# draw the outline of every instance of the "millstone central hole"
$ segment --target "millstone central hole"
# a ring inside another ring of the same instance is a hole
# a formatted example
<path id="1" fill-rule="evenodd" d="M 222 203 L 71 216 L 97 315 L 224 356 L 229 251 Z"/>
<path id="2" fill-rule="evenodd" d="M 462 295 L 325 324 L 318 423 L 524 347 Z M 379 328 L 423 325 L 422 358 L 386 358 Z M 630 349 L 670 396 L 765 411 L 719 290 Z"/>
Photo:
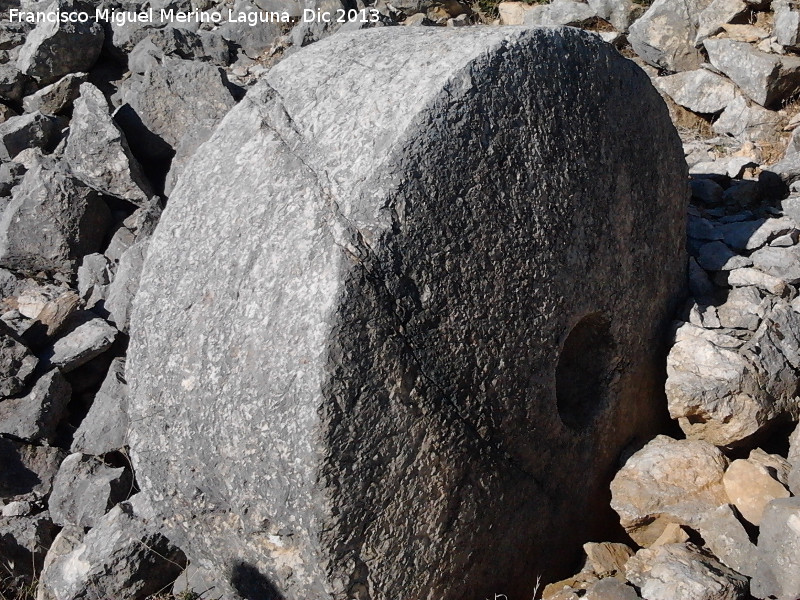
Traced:
<path id="1" fill-rule="evenodd" d="M 560 354 L 556 370 L 556 396 L 559 415 L 564 424 L 573 429 L 582 429 L 588 426 L 595 416 L 607 403 L 614 366 L 614 346 L 608 321 L 598 312 L 586 316 L 574 326 L 567 337 Z"/>

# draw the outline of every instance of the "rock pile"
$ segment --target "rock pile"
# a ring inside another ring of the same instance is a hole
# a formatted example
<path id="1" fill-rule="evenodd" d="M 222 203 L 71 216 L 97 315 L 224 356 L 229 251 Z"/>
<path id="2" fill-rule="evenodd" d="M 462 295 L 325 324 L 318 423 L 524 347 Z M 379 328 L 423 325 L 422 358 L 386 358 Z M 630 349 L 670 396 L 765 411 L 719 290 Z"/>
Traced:
<path id="1" fill-rule="evenodd" d="M 36 579 L 41 600 L 110 596 L 138 600 L 172 586 L 216 597 L 235 588 L 244 597 L 274 597 L 275 591 L 252 562 L 229 564 L 185 533 L 192 527 L 162 509 L 176 498 L 159 497 L 152 469 L 133 473 L 127 446 L 138 443 L 136 465 L 163 464 L 186 474 L 180 492 L 189 515 L 201 512 L 214 531 L 240 532 L 282 558 L 281 576 L 303 572 L 307 565 L 288 549 L 302 527 L 288 525 L 253 502 L 263 481 L 234 480 L 247 494 L 224 494 L 226 484 L 189 473 L 219 462 L 203 453 L 222 448 L 225 460 L 244 461 L 265 479 L 273 476 L 257 453 L 243 456 L 244 443 L 215 440 L 212 450 L 175 435 L 148 459 L 145 430 L 128 425 L 145 414 L 140 394 L 129 407 L 126 364 L 133 298 L 167 197 L 187 202 L 207 191 L 180 182 L 197 151 L 246 91 L 269 73 L 251 96 L 262 99 L 271 85 L 297 100 L 263 119 L 293 147 L 284 171 L 294 173 L 320 161 L 298 129 L 311 96 L 302 96 L 288 66 L 269 72 L 274 63 L 335 32 L 390 25 L 455 27 L 493 20 L 484 9 L 453 0 L 400 0 L 353 3 L 250 0 L 125 2 L 114 7 L 224 10 L 242 17 L 265 10 L 288 10 L 289 24 L 66 23 L 10 21 L 8 9 L 68 12 L 106 6 L 78 0 L 0 2 L 0 591 L 25 589 Z M 498 8 L 498 24 L 581 27 L 591 30 L 642 66 L 665 99 L 683 138 L 692 196 L 688 213 L 689 301 L 678 313 L 667 363 L 666 404 L 676 430 L 634 447 L 611 484 L 613 506 L 632 543 L 588 543 L 586 567 L 578 575 L 544 590 L 547 598 L 800 598 L 800 503 L 800 428 L 786 441 L 800 414 L 797 377 L 800 372 L 800 116 L 800 9 L 786 0 L 656 0 L 648 6 L 627 0 L 557 0 L 543 5 L 504 1 Z M 591 409 L 593 397 L 575 402 L 554 392 L 555 411 L 533 433 L 513 431 L 490 410 L 457 440 L 489 440 L 483 462 L 443 453 L 441 440 L 421 436 L 406 448 L 425 447 L 467 467 L 458 482 L 438 488 L 443 508 L 440 531 L 420 531 L 393 547 L 407 553 L 390 560 L 391 535 L 342 536 L 330 564 L 346 563 L 339 586 L 360 598 L 381 597 L 374 583 L 389 562 L 407 578 L 402 593 L 430 583 L 417 570 L 447 571 L 476 595 L 514 592 L 496 580 L 528 570 L 526 594 L 543 566 L 514 550 L 527 542 L 549 548 L 600 535 L 578 527 L 564 534 L 561 517 L 552 517 L 553 531 L 528 528 L 521 516 L 565 501 L 560 490 L 544 503 L 541 488 L 520 486 L 514 509 L 475 500 L 498 483 L 468 476 L 499 452 L 547 490 L 559 490 L 556 477 L 590 454 L 593 483 L 552 515 L 598 508 L 625 430 L 602 452 L 574 441 L 614 419 Z M 341 197 L 342 184 L 368 162 L 314 172 L 306 185 L 338 201 L 341 243 L 360 262 L 379 241 L 363 234 L 369 215 Z M 577 318 L 582 307 L 558 305 L 575 319 L 550 336 L 577 355 L 599 346 L 592 358 L 614 371 L 617 349 L 606 344 L 619 325 Z M 424 550 L 444 531 L 456 531 L 492 512 L 509 532 L 491 564 L 454 537 L 444 553 L 456 556 L 449 564 Z M 375 453 L 343 452 L 339 479 L 357 486 L 366 468 L 402 474 L 415 460 L 394 442 L 415 432 L 410 425 L 383 445 L 376 427 Z M 331 130 L 331 143 L 344 145 L 364 123 L 387 110 L 419 119 L 407 90 L 432 89 L 417 80 L 371 106 L 358 101 L 330 113 L 329 125 L 357 112 L 356 124 Z M 398 276 L 386 279 L 385 308 L 401 322 L 408 343 L 440 323 L 412 319 L 433 292 Z M 506 366 L 520 360 L 515 354 L 479 381 L 463 378 L 465 403 L 436 427 L 447 432 L 483 397 L 525 422 L 507 393 Z M 423 394 L 460 362 L 416 373 L 392 372 L 389 405 L 432 418 Z M 353 505 L 392 504 L 424 510 L 410 481 L 438 481 L 428 469 L 413 469 L 393 487 L 361 489 Z M 681 286 L 644 275 L 663 263 L 631 259 L 631 246 L 619 245 L 617 274 L 634 277 L 657 305 Z M 372 23 L 297 22 L 304 8 L 333 11 L 355 7 L 378 11 Z M 182 379 L 173 399 L 230 390 L 213 369 Z M 641 213 L 619 226 L 647 235 L 635 245 L 654 249 L 656 235 L 677 223 Z M 683 166 L 670 159 L 657 159 L 665 173 L 660 195 L 681 194 Z M 435 190 L 456 171 L 447 159 L 420 178 L 417 172 L 406 179 Z M 500 137 L 483 114 L 441 133 Z M 571 360 L 548 366 L 561 385 L 583 397 L 571 382 L 584 363 Z M 174 240 L 155 242 L 160 257 L 186 241 L 186 257 L 202 246 L 173 223 Z M 537 176 L 553 168 L 525 164 L 539 149 L 508 155 L 506 168 Z M 333 422 L 371 440 L 355 409 L 345 402 Z M 596 226 L 546 229 L 545 238 L 562 230 L 587 254 L 581 243 L 598 235 Z M 258 406 L 241 402 L 214 417 L 257 422 Z M 264 363 L 267 340 L 242 350 L 235 360 Z M 505 252 L 485 247 L 484 280 L 504 262 Z M 289 445 L 276 453 L 285 479 L 296 473 Z M 234 287 L 178 307 L 193 315 Z M 519 129 L 521 110 L 495 116 L 508 133 Z M 158 364 L 134 381 L 141 391 L 163 373 Z M 486 193 L 502 200 L 516 184 L 512 176 Z M 142 316 L 163 306 L 152 293 L 139 299 Z M 250 137 L 227 125 L 233 155 Z M 238 278 L 259 259 L 242 255 L 230 272 Z M 442 257 L 462 247 L 471 229 L 460 228 Z M 642 170 L 616 183 L 626 190 L 650 177 Z M 217 228 L 232 234 L 250 206 Z M 480 338 L 460 319 L 452 327 L 471 336 L 465 346 Z M 460 79 L 447 88 L 454 98 L 471 88 Z M 608 169 L 598 167 L 585 186 L 595 189 Z M 621 295 L 622 304 L 605 310 L 620 315 L 636 303 Z M 244 306 L 246 320 L 264 318 L 257 304 Z M 656 127 L 649 122 L 629 137 L 646 139 Z M 418 34 L 407 37 L 395 54 L 405 57 Z M 412 214 L 419 201 L 396 208 L 397 219 Z M 381 523 L 378 509 L 368 519 L 343 504 L 337 510 Z M 514 319 L 533 313 L 513 298 Z M 408 517 L 408 532 L 428 517 L 416 513 Z M 618 60 L 599 47 L 593 51 L 611 66 Z M 386 147 L 400 127 L 392 113 Z M 204 364 L 204 337 L 191 368 Z M 374 189 L 386 191 L 399 183 L 389 177 Z M 472 173 L 459 175 L 467 199 Z M 334 63 L 319 50 L 314 67 Z M 384 265 L 363 281 L 383 281 Z M 225 315 L 205 323 L 212 336 Z M 469 596 L 455 586 L 439 595 Z M 563 150 L 553 161 L 581 155 Z M 498 157 L 492 145 L 476 154 Z M 254 292 L 236 284 L 237 298 Z M 597 130 L 573 141 L 596 138 Z"/>

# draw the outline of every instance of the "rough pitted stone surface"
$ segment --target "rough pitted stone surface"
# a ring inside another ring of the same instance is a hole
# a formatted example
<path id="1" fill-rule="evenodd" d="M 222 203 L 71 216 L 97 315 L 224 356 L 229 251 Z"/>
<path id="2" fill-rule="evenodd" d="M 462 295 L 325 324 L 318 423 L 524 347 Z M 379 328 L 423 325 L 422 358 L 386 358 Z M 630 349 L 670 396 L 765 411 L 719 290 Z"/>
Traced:
<path id="1" fill-rule="evenodd" d="M 100 54 L 104 40 L 103 27 L 92 20 L 86 23 L 59 22 L 56 18 L 52 22 L 41 22 L 26 38 L 25 44 L 20 49 L 16 65 L 21 72 L 34 78 L 42 85 L 52 83 L 70 73 L 86 71 L 93 66 Z M 70 0 L 56 0 L 40 10 L 50 13 L 61 12 L 73 12 L 80 9 Z"/>
<path id="2" fill-rule="evenodd" d="M 75 105 L 64 155 L 75 176 L 88 185 L 104 193 L 128 200 L 136 204 L 146 203 L 152 194 L 149 183 L 144 175 L 138 162 L 132 155 L 124 135 L 109 113 L 108 103 L 100 90 L 90 83 L 85 83 L 80 86 L 80 95 Z"/>
<path id="3" fill-rule="evenodd" d="M 86 454 L 99 455 L 124 448 L 127 444 L 128 413 L 127 384 L 124 377 L 125 359 L 117 358 L 112 362 L 107 376 L 95 397 L 92 406 L 75 434 L 71 448 L 72 452 L 81 452 Z"/>
<path id="4" fill-rule="evenodd" d="M 758 542 L 758 564 L 757 571 L 751 583 L 752 594 L 757 598 L 777 598 L 781 600 L 787 600 L 800 597 L 800 571 L 797 566 L 800 562 L 800 497 L 773 500 L 764 511 Z"/>
<path id="5" fill-rule="evenodd" d="M 40 378 L 36 383 L 30 393 L 20 398 L 8 399 L 0 401 L 0 433 L 31 441 L 52 440 L 59 422 L 63 416 L 70 398 L 71 387 L 58 370 L 53 370 Z"/>
<path id="6" fill-rule="evenodd" d="M 10 396 L 19 393 L 24 389 L 26 381 L 36 368 L 38 360 L 22 342 L 15 336 L 13 331 L 4 323 L 0 323 L 0 397 Z"/>
<path id="7" fill-rule="evenodd" d="M 32 493 L 38 496 L 45 496 L 50 493 L 53 479 L 65 455 L 63 451 L 57 448 L 44 446 L 36 446 L 6 439 L 0 437 L 0 464 L 4 465 L 0 473 L 0 499 L 7 499 L 26 494 Z"/>
<path id="8" fill-rule="evenodd" d="M 660 384 L 657 348 L 673 293 L 684 283 L 685 161 L 666 108 L 644 73 L 593 35 L 573 30 L 403 27 L 336 34 L 285 59 L 230 113 L 187 166 L 152 239 L 133 311 L 129 360 L 131 444 L 138 481 L 164 517 L 168 533 L 188 553 L 230 575 L 230 587 L 246 593 L 247 582 L 264 579 L 289 598 L 337 598 L 371 589 L 371 598 L 434 597 L 448 600 L 503 591 L 530 598 L 536 573 L 578 555 L 602 503 L 603 479 L 631 439 L 652 429 Z"/>
<path id="9" fill-rule="evenodd" d="M 47 157 L 36 160 L 34 167 L 27 171 L 21 182 L 15 189 L 10 203 L 0 218 L 0 265 L 24 272 L 48 271 L 71 272 L 76 269 L 81 257 L 97 250 L 101 244 L 110 219 L 109 210 L 99 194 L 76 179 L 61 165 Z"/>
<path id="10" fill-rule="evenodd" d="M 81 600 L 111 598 L 118 600 L 140 600 L 168 588 L 181 572 L 186 558 L 158 530 L 158 524 L 147 503 L 138 495 L 117 505 L 96 524 L 79 543 L 66 543 L 62 554 L 47 557 L 47 565 L 41 573 L 37 596 L 37 600 Z"/>
<path id="11" fill-rule="evenodd" d="M 690 524 L 699 516 L 727 502 L 727 498 L 722 481 L 728 462 L 725 456 L 717 448 L 703 441 L 677 440 L 660 435 L 631 457 L 618 472 L 611 484 L 611 506 L 620 515 L 620 522 L 634 541 L 644 546 L 650 545 L 661 535 L 669 523 Z"/>
<path id="12" fill-rule="evenodd" d="M 734 600 L 746 598 L 747 578 L 726 567 L 710 556 L 702 553 L 693 544 L 668 544 L 652 549 L 642 549 L 629 561 L 627 571 L 629 581 L 640 588 L 642 596 L 648 600 Z"/>

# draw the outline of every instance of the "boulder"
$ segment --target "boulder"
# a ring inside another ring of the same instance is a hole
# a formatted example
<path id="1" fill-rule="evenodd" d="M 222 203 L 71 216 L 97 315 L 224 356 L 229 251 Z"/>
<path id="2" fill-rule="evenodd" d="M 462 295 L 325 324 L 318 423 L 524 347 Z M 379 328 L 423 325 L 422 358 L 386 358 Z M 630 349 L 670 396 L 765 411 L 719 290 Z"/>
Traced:
<path id="1" fill-rule="evenodd" d="M 619 514 L 621 524 L 634 541 L 643 546 L 649 546 L 662 534 L 669 523 L 690 525 L 703 514 L 728 502 L 722 480 L 728 461 L 718 449 L 707 442 L 687 440 L 675 440 L 663 435 L 659 435 L 639 451 L 632 455 L 618 472 L 611 484 L 611 507 Z"/>
<path id="2" fill-rule="evenodd" d="M 60 129 L 57 119 L 37 112 L 10 118 L 0 125 L 0 159 L 5 161 L 12 160 L 22 151 L 31 148 L 46 148 L 54 144 Z"/>
<path id="3" fill-rule="evenodd" d="M 0 398 L 15 395 L 24 389 L 26 382 L 37 366 L 38 360 L 5 323 L 0 323 Z"/>
<path id="4" fill-rule="evenodd" d="M 124 376 L 125 362 L 122 357 L 113 360 L 107 376 L 96 395 L 89 411 L 74 436 L 71 451 L 94 455 L 100 455 L 123 449 L 127 444 L 128 413 L 127 384 Z"/>
<path id="5" fill-rule="evenodd" d="M 800 562 L 800 498 L 793 497 L 774 500 L 768 504 L 763 514 L 758 541 L 758 562 L 757 571 L 751 582 L 751 592 L 757 599 L 776 598 L 780 600 L 788 600 L 800 597 L 800 571 L 797 567 Z"/>
<path id="6" fill-rule="evenodd" d="M 16 438 L 34 442 L 53 442 L 57 426 L 65 414 L 71 395 L 71 387 L 58 370 L 53 370 L 41 377 L 28 394 L 22 397 L 0 401 L 0 433 L 11 435 Z"/>
<path id="7" fill-rule="evenodd" d="M 67 457 L 62 463 L 53 483 L 53 489 L 49 499 L 48 506 L 53 522 L 61 526 L 93 527 L 99 524 L 102 518 L 113 506 L 129 497 L 133 489 L 130 473 L 123 468 L 113 468 L 107 465 L 99 458 L 78 453 L 74 453 Z"/>
<path id="8" fill-rule="evenodd" d="M 21 72 L 37 80 L 40 87 L 55 82 L 69 73 L 86 72 L 94 65 L 100 54 L 103 44 L 104 34 L 102 26 L 93 20 L 81 23 L 58 19 L 50 19 L 39 23 L 27 36 L 24 45 L 20 48 L 16 66 Z M 70 13 L 82 10 L 74 0 L 56 0 L 42 9 L 46 13 L 66 12 Z"/>
<path id="9" fill-rule="evenodd" d="M 729 80 L 706 69 L 697 69 L 663 77 L 654 78 L 653 82 L 656 86 L 678 104 L 694 112 L 712 114 L 721 112 L 733 101 L 737 94 L 735 85 Z"/>
<path id="10" fill-rule="evenodd" d="M 127 502 L 120 503 L 101 519 L 71 551 L 48 558 L 48 563 L 40 575 L 37 600 L 82 600 L 88 598 L 113 598 L 117 600 L 142 600 L 167 588 L 183 570 L 186 558 L 158 530 L 146 501 L 139 494 Z"/>
<path id="11" fill-rule="evenodd" d="M 636 53 L 649 64 L 673 72 L 693 70 L 699 68 L 703 61 L 702 54 L 695 44 L 699 13 L 710 4 L 712 0 L 699 0 L 695 2 L 685 2 L 681 0 L 654 0 L 645 13 L 629 27 L 628 40 Z"/>
<path id="12" fill-rule="evenodd" d="M 228 574 L 227 586 L 245 593 L 248 581 L 268 581 L 286 597 L 333 598 L 369 587 L 377 598 L 429 596 L 448 600 L 503 590 L 530 598 L 535 573 L 572 560 L 601 519 L 604 478 L 632 437 L 652 435 L 657 414 L 662 325 L 685 278 L 686 162 L 666 108 L 645 74 L 594 35 L 576 30 L 388 27 L 332 36 L 280 61 L 226 118 L 186 166 L 150 244 L 131 319 L 128 364 L 131 451 L 139 484 L 153 498 L 171 537 L 192 556 Z"/>
<path id="13" fill-rule="evenodd" d="M 39 112 L 46 115 L 59 115 L 70 110 L 74 101 L 78 97 L 80 85 L 86 80 L 87 75 L 83 73 L 72 73 L 53 83 L 42 88 L 33 94 L 25 97 L 23 101 L 23 107 L 26 113 Z"/>
<path id="14" fill-rule="evenodd" d="M 704 46 L 708 53 L 710 62 L 733 81 L 751 99 L 760 105 L 769 108 L 775 107 L 781 101 L 795 93 L 800 86 L 800 57 L 782 56 L 761 51 L 747 43 L 724 39 L 705 39 Z"/>
<path id="15" fill-rule="evenodd" d="M 641 590 L 642 597 L 648 600 L 734 600 L 747 598 L 748 579 L 726 567 L 711 556 L 703 553 L 694 545 L 687 543 L 662 545 L 652 549 L 641 549 L 628 563 L 627 574 L 628 580 Z"/>
<path id="16" fill-rule="evenodd" d="M 64 158 L 68 162 L 75 177 L 102 193 L 124 199 L 136 204 L 146 204 L 153 193 L 138 161 L 133 157 L 124 135 L 119 127 L 111 118 L 107 102 L 101 91 L 90 83 L 85 83 L 80 86 L 80 96 L 75 103 L 69 134 L 64 152 Z"/>
<path id="17" fill-rule="evenodd" d="M 47 157 L 39 159 L 25 174 L 21 182 L 14 190 L 11 202 L 0 218 L 0 265 L 22 272 L 44 271 L 66 273 L 71 273 L 76 269 L 81 257 L 97 250 L 102 242 L 110 220 L 109 210 L 99 194 L 75 178 L 62 165 Z"/>

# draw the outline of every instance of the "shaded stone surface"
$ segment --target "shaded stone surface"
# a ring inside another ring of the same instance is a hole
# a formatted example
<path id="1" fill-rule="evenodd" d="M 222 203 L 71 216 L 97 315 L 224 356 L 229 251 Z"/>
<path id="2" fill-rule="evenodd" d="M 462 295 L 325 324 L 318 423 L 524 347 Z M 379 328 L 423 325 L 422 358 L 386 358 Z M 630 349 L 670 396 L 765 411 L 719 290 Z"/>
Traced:
<path id="1" fill-rule="evenodd" d="M 408 27 L 335 35 L 285 59 L 232 111 L 185 169 L 152 239 L 133 311 L 128 369 L 132 448 L 137 479 L 164 518 L 169 535 L 189 553 L 229 574 L 229 586 L 243 594 L 247 581 L 263 581 L 289 597 L 327 598 L 371 592 L 374 599 L 425 596 L 454 600 L 502 589 L 531 597 L 536 573 L 572 558 L 598 522 L 606 476 L 631 438 L 652 434 L 661 382 L 657 350 L 674 291 L 684 282 L 685 161 L 665 106 L 644 73 L 595 36 L 573 30 L 461 28 L 444 31 Z"/>

